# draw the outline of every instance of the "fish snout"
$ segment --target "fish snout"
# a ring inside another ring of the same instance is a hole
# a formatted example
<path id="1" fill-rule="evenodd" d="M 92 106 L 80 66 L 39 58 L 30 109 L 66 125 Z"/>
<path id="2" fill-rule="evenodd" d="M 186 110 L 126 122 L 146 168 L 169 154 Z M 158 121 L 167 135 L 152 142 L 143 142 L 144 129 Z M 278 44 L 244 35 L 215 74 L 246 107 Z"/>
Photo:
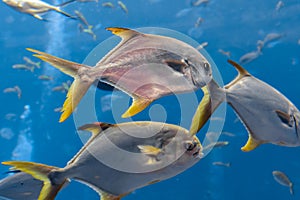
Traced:
<path id="1" fill-rule="evenodd" d="M 201 158 L 203 154 L 201 151 L 202 150 L 201 146 L 199 142 L 195 140 L 191 141 L 187 141 L 185 142 L 185 146 L 186 152 L 190 155 L 194 157 L 199 157 Z"/>

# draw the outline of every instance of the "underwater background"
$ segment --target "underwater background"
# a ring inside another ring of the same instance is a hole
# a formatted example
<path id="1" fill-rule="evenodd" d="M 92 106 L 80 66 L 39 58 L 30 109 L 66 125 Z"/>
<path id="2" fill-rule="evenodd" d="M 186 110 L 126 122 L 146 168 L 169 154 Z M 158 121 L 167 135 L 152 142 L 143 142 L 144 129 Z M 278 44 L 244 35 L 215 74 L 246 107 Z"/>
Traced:
<path id="1" fill-rule="evenodd" d="M 63 123 L 58 122 L 60 114 L 53 110 L 63 105 L 65 93 L 52 91 L 52 88 L 72 79 L 44 63 L 33 72 L 11 68 L 16 64 L 24 64 L 23 56 L 38 62 L 25 48 L 29 47 L 40 50 L 71 61 L 82 63 L 90 52 L 101 42 L 112 36 L 105 27 L 125 27 L 129 28 L 152 27 L 166 28 L 180 32 L 192 38 L 200 44 L 204 42 L 209 43 L 204 48 L 216 64 L 225 84 L 231 81 L 238 74 L 227 62 L 228 57 L 220 52 L 221 49 L 230 52 L 230 59 L 237 61 L 245 54 L 256 50 L 258 40 L 263 40 L 270 33 L 280 34 L 279 38 L 271 41 L 263 48 L 262 52 L 256 59 L 243 65 L 251 74 L 275 87 L 293 102 L 296 106 L 300 107 L 300 63 L 300 0 L 285 0 L 282 7 L 278 7 L 278 0 L 259 1 L 227 0 L 211 0 L 206 4 L 193 7 L 191 0 L 122 0 L 128 10 L 128 14 L 113 0 L 114 8 L 102 7 L 103 0 L 98 2 L 75 2 L 61 9 L 72 14 L 75 9 L 80 11 L 94 28 L 96 39 L 86 33 L 81 33 L 78 28 L 79 21 L 73 20 L 54 12 L 44 15 L 48 22 L 38 20 L 23 13 L 19 13 L 1 2 L 0 11 L 0 58 L 1 62 L 0 85 L 0 161 L 11 160 L 27 160 L 62 167 L 68 162 L 83 145 L 77 133 L 74 121 L 71 117 Z M 237 199 L 249 200 L 256 199 L 300 199 L 300 148 L 281 147 L 269 144 L 263 145 L 251 152 L 245 153 L 240 150 L 247 140 L 247 132 L 231 108 L 227 106 L 225 125 L 219 141 L 228 141 L 229 145 L 214 149 L 204 158 L 190 169 L 171 179 L 138 190 L 123 198 L 128 200 L 133 199 L 145 200 L 150 199 L 197 199 L 202 200 Z M 191 114 L 182 117 L 175 96 L 168 96 L 154 102 L 152 112 L 151 106 L 133 118 L 135 120 L 159 120 L 163 118 L 154 114 L 163 108 L 166 116 L 164 120 L 170 123 L 178 124 L 178 117 L 185 121 L 184 126 L 187 130 L 196 107 L 191 106 Z M 118 92 L 113 94 L 109 91 L 97 90 L 95 101 L 98 120 L 110 123 L 116 122 L 111 112 L 112 104 L 128 95 Z M 73 181 L 57 195 L 57 199 L 98 199 L 97 193 L 85 185 Z M 280 185 L 274 180 L 272 174 L 273 169 L 283 171 L 294 184 L 294 195 L 290 194 L 288 188 Z M 14 93 L 1 92 L 17 85 L 22 91 L 21 99 Z M 7 166 L 0 166 L 0 177 L 4 178 L 8 170 Z M 218 166 L 211 164 L 217 161 L 230 163 L 230 167 Z M 197 135 L 202 141 L 207 131 L 207 125 Z M 52 76 L 54 80 L 39 80 L 40 75 Z M 63 3 L 55 0 L 46 2 L 56 4 Z M 197 90 L 197 95 L 201 98 L 202 92 Z"/>

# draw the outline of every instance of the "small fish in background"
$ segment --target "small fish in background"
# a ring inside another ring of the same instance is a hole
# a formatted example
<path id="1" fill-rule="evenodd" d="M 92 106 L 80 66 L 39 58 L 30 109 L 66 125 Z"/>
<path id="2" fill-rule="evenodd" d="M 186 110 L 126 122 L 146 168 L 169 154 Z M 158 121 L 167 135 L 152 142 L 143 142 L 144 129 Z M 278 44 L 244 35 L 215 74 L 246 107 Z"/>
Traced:
<path id="1" fill-rule="evenodd" d="M 84 25 L 89 26 L 91 25 L 89 24 L 84 16 L 80 11 L 76 10 L 74 12 L 78 18 Z"/>
<path id="2" fill-rule="evenodd" d="M 61 112 L 62 108 L 63 107 L 56 107 L 58 108 L 54 108 L 54 112 Z"/>
<path id="3" fill-rule="evenodd" d="M 225 51 L 222 49 L 218 49 L 218 52 L 228 57 L 229 59 L 231 55 L 231 52 L 229 51 Z"/>
<path id="4" fill-rule="evenodd" d="M 13 138 L 15 134 L 14 133 L 10 128 L 6 127 L 0 129 L 0 134 L 1 138 L 5 138 L 3 139 L 9 140 Z"/>
<path id="5" fill-rule="evenodd" d="M 284 4 L 283 1 L 278 1 L 275 7 L 275 11 L 278 12 L 282 9 L 283 6 L 284 8 Z"/>
<path id="6" fill-rule="evenodd" d="M 249 63 L 257 58 L 258 58 L 261 53 L 261 52 L 257 50 L 255 51 L 249 52 L 240 57 L 239 62 L 239 63 L 244 65 L 245 64 Z"/>
<path id="7" fill-rule="evenodd" d="M 82 24 L 80 24 L 78 25 L 80 32 L 84 32 L 90 34 L 93 38 L 93 40 L 96 40 L 96 35 L 93 31 L 92 28 L 94 27 L 90 25 L 90 26 L 87 27 L 89 28 L 84 28 Z"/>
<path id="8" fill-rule="evenodd" d="M 256 44 L 257 46 L 257 50 L 258 52 L 262 52 L 262 50 L 265 44 L 264 41 L 260 40 L 258 40 Z"/>
<path id="9" fill-rule="evenodd" d="M 17 117 L 18 116 L 14 113 L 8 113 L 5 115 L 5 119 L 11 121 L 16 121 Z"/>
<path id="10" fill-rule="evenodd" d="M 121 1 L 118 1 L 117 3 L 123 11 L 127 14 L 128 14 L 128 9 L 126 5 Z"/>
<path id="11" fill-rule="evenodd" d="M 114 8 L 114 4 L 111 2 L 104 2 L 101 4 L 103 6 L 101 7 Z"/>
<path id="12" fill-rule="evenodd" d="M 26 63 L 28 65 L 34 66 L 34 67 L 39 69 L 40 68 L 41 68 L 40 64 L 42 63 L 40 62 L 35 62 L 33 61 L 29 58 L 25 56 L 24 55 L 23 59 Z"/>
<path id="13" fill-rule="evenodd" d="M 290 193 L 292 196 L 294 192 L 293 191 L 293 184 L 287 176 L 287 175 L 280 171 L 273 171 L 272 173 L 275 180 L 280 184 L 284 186 L 285 186 L 289 187 L 290 191 Z"/>
<path id="14" fill-rule="evenodd" d="M 226 163 L 218 161 L 211 163 L 216 166 L 220 166 L 229 167 L 231 166 L 231 163 L 230 162 Z"/>
<path id="15" fill-rule="evenodd" d="M 24 64 L 15 64 L 11 67 L 14 69 L 24 70 L 34 72 L 35 67 L 33 66 L 28 66 Z"/>
<path id="16" fill-rule="evenodd" d="M 98 0 L 75 0 L 75 1 L 83 3 L 90 2 L 94 2 L 98 3 Z"/>
<path id="17" fill-rule="evenodd" d="M 208 5 L 206 4 L 210 1 L 208 0 L 195 0 L 197 1 L 192 1 L 191 5 L 195 7 L 197 7 L 203 5 Z"/>
<path id="18" fill-rule="evenodd" d="M 203 23 L 204 19 L 202 17 L 198 17 L 194 25 L 195 28 L 197 28 Z"/>
<path id="19" fill-rule="evenodd" d="M 198 50 L 205 48 L 207 45 L 208 47 L 208 42 L 204 42 L 202 43 L 197 47 L 195 48 Z"/>
<path id="20" fill-rule="evenodd" d="M 229 142 L 227 141 L 217 141 L 219 142 L 214 142 L 207 145 L 203 147 L 203 151 L 208 149 L 213 148 L 223 147 L 229 145 Z"/>
<path id="21" fill-rule="evenodd" d="M 52 91 L 57 91 L 64 92 L 64 93 L 68 92 L 69 88 L 70 88 L 71 82 L 69 81 L 65 82 L 64 82 L 59 86 L 55 86 L 57 87 L 52 88 Z"/>
<path id="22" fill-rule="evenodd" d="M 235 137 L 236 135 L 230 132 L 225 131 L 220 134 L 225 135 L 229 137 Z"/>
<path id="23" fill-rule="evenodd" d="M 13 87 L 4 89 L 3 92 L 6 93 L 17 93 L 18 98 L 20 99 L 22 94 L 22 92 L 20 88 L 18 87 L 20 86 L 15 86 Z"/>
<path id="24" fill-rule="evenodd" d="M 41 20 L 47 21 L 47 20 L 41 17 L 40 14 L 44 14 L 52 10 L 64 15 L 70 18 L 73 18 L 74 20 L 74 17 L 67 13 L 61 10 L 61 6 L 62 7 L 66 5 L 75 1 L 76 0 L 70 0 L 57 6 L 51 5 L 45 2 L 38 0 L 3 0 L 3 2 L 7 4 L 9 6 L 20 12 L 29 14 L 38 19 Z"/>
<path id="25" fill-rule="evenodd" d="M 50 81 L 53 80 L 53 77 L 46 75 L 42 75 L 38 76 L 38 79 L 46 81 Z"/>
<path id="26" fill-rule="evenodd" d="M 266 35 L 263 41 L 264 46 L 270 45 L 270 43 L 274 42 L 280 39 L 284 36 L 283 34 L 275 33 L 270 33 Z"/>

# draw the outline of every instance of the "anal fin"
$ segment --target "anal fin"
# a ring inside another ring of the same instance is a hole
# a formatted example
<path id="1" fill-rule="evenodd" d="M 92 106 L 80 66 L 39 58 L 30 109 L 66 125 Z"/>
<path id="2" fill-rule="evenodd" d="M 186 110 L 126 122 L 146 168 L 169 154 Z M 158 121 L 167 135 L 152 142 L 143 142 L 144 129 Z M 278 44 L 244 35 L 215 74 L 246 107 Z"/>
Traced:
<path id="1" fill-rule="evenodd" d="M 247 152 L 251 151 L 258 147 L 258 146 L 262 144 L 262 142 L 253 138 L 249 133 L 249 137 L 247 142 L 241 149 L 242 151 Z"/>
<path id="2" fill-rule="evenodd" d="M 138 97 L 134 97 L 133 100 L 132 104 L 128 109 L 122 116 L 122 118 L 127 118 L 135 115 L 145 109 L 153 100 L 140 98 Z"/>

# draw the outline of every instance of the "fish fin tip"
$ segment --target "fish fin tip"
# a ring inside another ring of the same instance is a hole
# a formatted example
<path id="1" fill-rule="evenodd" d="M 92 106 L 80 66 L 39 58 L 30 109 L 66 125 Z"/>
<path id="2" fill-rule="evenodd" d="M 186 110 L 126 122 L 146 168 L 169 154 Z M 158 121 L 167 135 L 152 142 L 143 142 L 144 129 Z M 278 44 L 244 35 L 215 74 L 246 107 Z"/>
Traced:
<path id="1" fill-rule="evenodd" d="M 249 76 L 250 74 L 249 72 L 240 65 L 234 61 L 230 59 L 228 59 L 227 62 L 229 63 L 233 66 L 234 66 L 237 71 L 238 71 L 239 75 L 239 76 L 243 77 L 244 76 Z"/>
<path id="2" fill-rule="evenodd" d="M 262 142 L 255 139 L 250 135 L 249 136 L 247 143 L 240 149 L 244 152 L 249 152 L 255 149 L 262 144 Z"/>
<path id="3" fill-rule="evenodd" d="M 99 192 L 101 197 L 100 200 L 121 200 L 121 197 L 126 195 L 115 196 L 111 194 L 101 191 Z"/>
<path id="4" fill-rule="evenodd" d="M 123 113 L 121 117 L 124 118 L 132 117 L 133 116 L 137 114 L 146 108 L 153 100 L 151 100 L 140 98 L 133 98 L 133 101 L 131 105 L 127 110 L 125 113 Z"/>
<path id="5" fill-rule="evenodd" d="M 114 34 L 120 37 L 125 40 L 128 40 L 133 37 L 137 35 L 138 35 L 142 34 L 138 32 L 131 29 L 118 27 L 107 27 L 106 30 L 110 31 Z"/>
<path id="6" fill-rule="evenodd" d="M 92 133 L 93 135 L 97 135 L 108 128 L 113 127 L 111 126 L 115 126 L 112 124 L 100 122 L 96 122 L 91 124 L 86 124 L 82 126 L 81 126 L 77 129 L 83 131 L 88 131 Z"/>

